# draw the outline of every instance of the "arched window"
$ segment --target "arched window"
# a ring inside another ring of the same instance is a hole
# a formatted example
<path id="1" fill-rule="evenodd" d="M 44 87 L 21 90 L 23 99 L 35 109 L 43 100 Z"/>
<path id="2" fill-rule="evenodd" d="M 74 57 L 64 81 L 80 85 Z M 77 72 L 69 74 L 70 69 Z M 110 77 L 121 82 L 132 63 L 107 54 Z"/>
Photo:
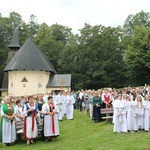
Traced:
<path id="1" fill-rule="evenodd" d="M 42 76 L 39 76 L 37 80 L 37 93 L 43 93 L 43 80 Z"/>
<path id="2" fill-rule="evenodd" d="M 14 77 L 12 75 L 10 78 L 9 85 L 10 83 L 10 88 L 9 93 L 13 93 L 14 85 Z"/>
<path id="3" fill-rule="evenodd" d="M 23 84 L 23 88 L 27 87 L 26 86 L 26 82 L 28 82 L 28 81 L 25 76 L 21 81 Z"/>

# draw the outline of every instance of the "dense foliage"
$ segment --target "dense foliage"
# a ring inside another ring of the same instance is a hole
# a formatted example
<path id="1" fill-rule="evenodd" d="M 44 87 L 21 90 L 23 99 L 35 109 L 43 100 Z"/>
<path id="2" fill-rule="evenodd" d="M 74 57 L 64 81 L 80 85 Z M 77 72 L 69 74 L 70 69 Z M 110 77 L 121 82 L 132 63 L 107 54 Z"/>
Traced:
<path id="1" fill-rule="evenodd" d="M 125 21 L 124 25 L 121 27 L 106 27 L 102 25 L 98 25 L 92 26 L 89 24 L 85 24 L 84 28 L 79 30 L 79 34 L 73 34 L 71 28 L 58 24 L 54 24 L 50 26 L 45 23 L 39 24 L 37 22 L 36 16 L 32 14 L 29 19 L 28 23 L 24 22 L 19 14 L 15 12 L 10 13 L 9 17 L 3 17 L 0 13 L 0 70 L 1 68 L 0 77 L 0 84 L 1 86 L 3 75 L 3 70 L 6 64 L 7 57 L 9 49 L 7 47 L 10 43 L 13 34 L 12 33 L 16 27 L 19 31 L 19 37 L 21 46 L 25 41 L 28 36 L 29 36 L 35 41 L 38 46 L 44 53 L 52 64 L 58 73 L 72 74 L 72 89 L 76 90 L 82 88 L 88 88 L 97 89 L 103 87 L 118 87 L 144 85 L 145 83 L 149 84 L 150 80 L 150 20 L 150 13 L 142 11 L 134 15 L 129 15 Z"/>

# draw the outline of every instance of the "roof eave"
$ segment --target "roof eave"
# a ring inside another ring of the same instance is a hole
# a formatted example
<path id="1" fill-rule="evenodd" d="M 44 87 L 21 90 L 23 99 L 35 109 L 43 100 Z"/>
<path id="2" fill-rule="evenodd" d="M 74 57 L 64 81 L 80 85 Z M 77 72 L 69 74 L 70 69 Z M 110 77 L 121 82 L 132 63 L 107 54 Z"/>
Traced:
<path id="1" fill-rule="evenodd" d="M 50 70 L 36 69 L 4 69 L 4 72 L 15 71 L 42 71 L 49 72 L 53 74 L 55 74 L 55 72 Z"/>
<path id="2" fill-rule="evenodd" d="M 0 91 L 8 91 L 8 88 L 1 88 Z"/>

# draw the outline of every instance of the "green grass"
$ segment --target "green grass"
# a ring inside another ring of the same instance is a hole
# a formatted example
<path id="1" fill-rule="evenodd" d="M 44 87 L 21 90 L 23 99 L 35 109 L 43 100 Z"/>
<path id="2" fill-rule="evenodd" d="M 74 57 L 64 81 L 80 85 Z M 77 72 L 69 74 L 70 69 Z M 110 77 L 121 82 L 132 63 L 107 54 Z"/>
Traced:
<path id="1" fill-rule="evenodd" d="M 5 148 L 3 144 L 0 144 L 0 149 L 11 150 L 49 150 L 95 150 L 146 150 L 150 150 L 150 132 L 145 132 L 143 131 L 139 133 L 113 133 L 113 125 L 104 121 L 100 123 L 93 123 L 91 119 L 87 116 L 84 115 L 83 112 L 79 112 L 78 110 L 75 110 L 74 115 L 74 120 L 68 120 L 64 119 L 60 124 L 60 135 L 55 141 L 51 142 L 47 142 L 40 140 L 40 138 L 36 139 L 36 143 L 32 145 L 26 145 L 26 141 L 24 139 L 23 141 L 18 143 L 13 146 L 6 147 Z"/>

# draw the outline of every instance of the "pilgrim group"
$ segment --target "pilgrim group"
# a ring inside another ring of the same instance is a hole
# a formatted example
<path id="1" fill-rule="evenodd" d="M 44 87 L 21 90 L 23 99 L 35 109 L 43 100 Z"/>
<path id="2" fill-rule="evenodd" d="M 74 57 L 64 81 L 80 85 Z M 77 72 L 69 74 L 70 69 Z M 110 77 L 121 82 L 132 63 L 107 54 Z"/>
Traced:
<path id="1" fill-rule="evenodd" d="M 45 140 L 47 141 L 51 141 L 55 140 L 60 133 L 59 126 L 59 121 L 62 121 L 65 115 L 67 120 L 72 120 L 73 118 L 73 112 L 75 100 L 72 94 L 72 92 L 65 92 L 61 93 L 61 92 L 57 95 L 50 93 L 45 93 L 45 95 L 39 94 L 41 95 L 36 95 L 24 96 L 21 98 L 13 96 L 6 96 L 1 103 L 1 109 L 0 116 L 1 114 L 0 120 L 1 118 L 0 129 L 0 137 L 1 142 L 6 144 L 7 146 L 11 145 L 15 142 L 17 138 L 16 123 L 22 121 L 23 121 L 24 125 L 23 131 L 21 131 L 23 134 L 27 145 L 32 144 L 34 144 L 35 140 L 34 140 L 38 135 L 38 124 L 43 121 L 43 127 L 42 134 Z M 19 130 L 18 133 L 20 132 Z"/>
<path id="2" fill-rule="evenodd" d="M 138 88 L 134 88 L 128 87 L 130 88 L 126 88 L 119 90 L 108 88 L 104 88 L 106 89 L 96 91 L 92 90 L 82 90 L 78 92 L 77 99 L 77 106 L 79 110 L 84 112 L 85 116 L 89 111 L 89 115 L 92 120 L 96 123 L 102 121 L 101 108 L 113 108 L 113 118 L 112 123 L 114 124 L 114 128 L 113 132 L 131 132 L 131 133 L 135 132 L 139 132 L 143 130 L 148 131 L 150 131 L 150 88 L 142 88 L 136 87 Z"/>
<path id="3" fill-rule="evenodd" d="M 64 120 L 64 116 L 68 120 L 73 120 L 74 109 L 84 112 L 84 115 L 88 115 L 93 121 L 95 123 L 102 121 L 101 108 L 113 108 L 113 116 L 114 132 L 137 132 L 143 130 L 150 131 L 150 88 L 133 88 L 130 87 L 119 90 L 109 88 L 105 88 L 97 91 L 93 90 L 81 90 L 76 93 L 74 92 L 61 92 L 57 94 L 53 93 L 38 94 L 29 96 L 24 96 L 20 98 L 13 96 L 6 96 L 1 103 L 1 107 L 0 118 L 0 139 L 2 143 L 9 145 L 15 141 L 17 136 L 16 127 L 16 122 L 23 121 L 24 125 L 23 133 L 28 145 L 30 144 L 34 144 L 34 140 L 38 135 L 38 123 L 43 121 L 43 127 L 42 134 L 46 141 L 52 141 L 56 139 L 60 134 L 59 126 L 59 122 Z"/>

